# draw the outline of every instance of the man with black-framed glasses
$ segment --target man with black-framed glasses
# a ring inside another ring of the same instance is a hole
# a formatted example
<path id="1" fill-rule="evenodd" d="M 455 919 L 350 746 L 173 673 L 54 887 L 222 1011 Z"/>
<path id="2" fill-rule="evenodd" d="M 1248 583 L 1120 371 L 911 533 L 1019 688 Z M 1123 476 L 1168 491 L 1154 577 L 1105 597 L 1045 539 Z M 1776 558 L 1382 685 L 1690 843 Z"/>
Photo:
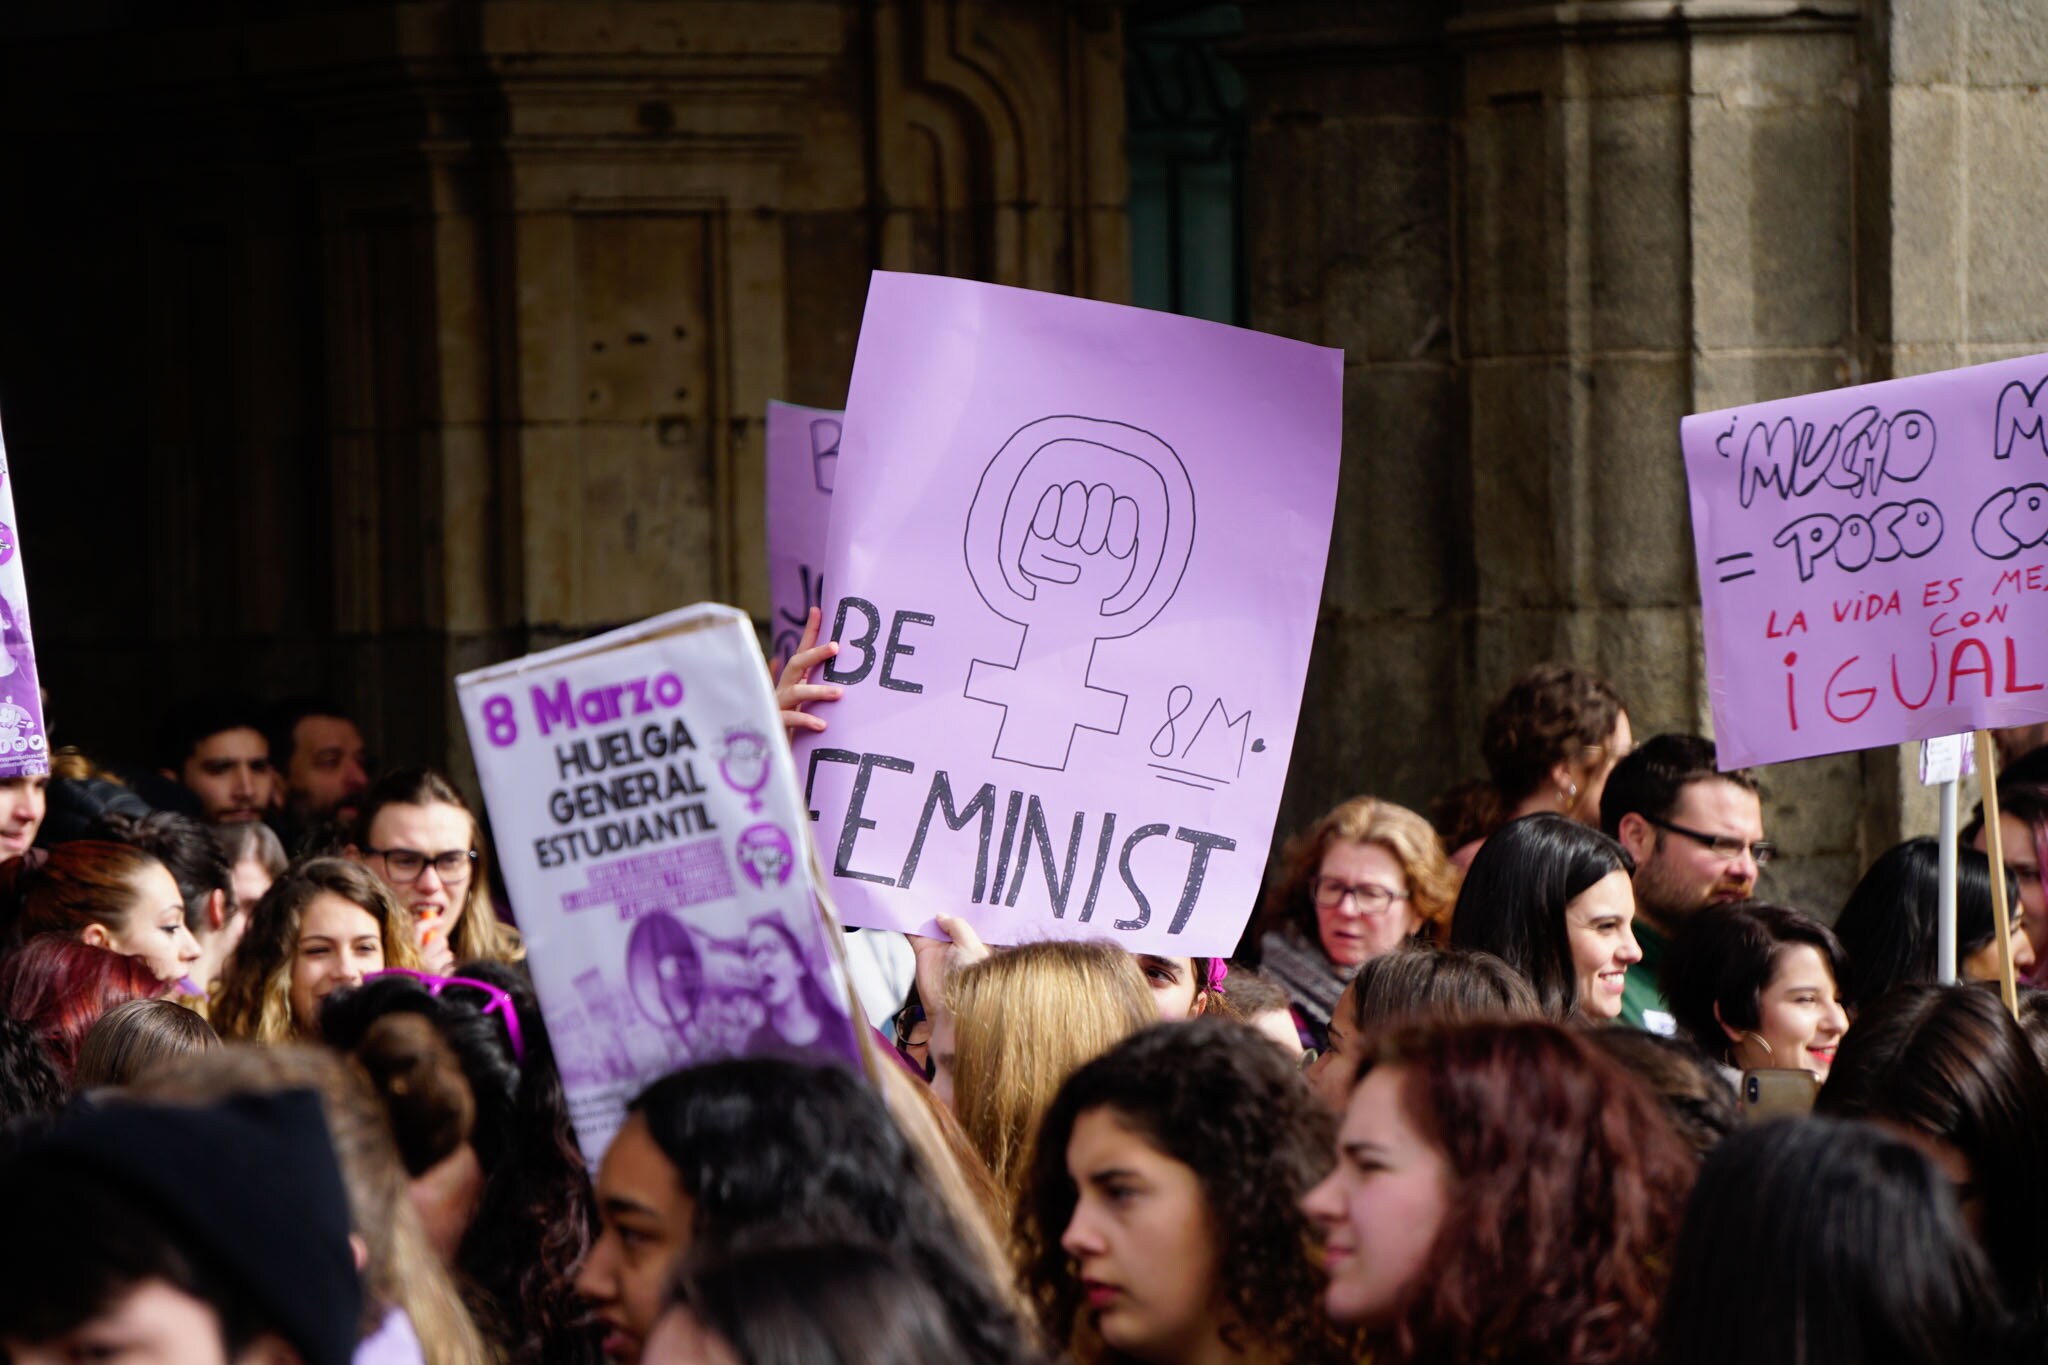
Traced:
<path id="1" fill-rule="evenodd" d="M 1765 838 L 1757 779 L 1750 770 L 1717 771 L 1713 743 L 1697 736 L 1665 733 L 1640 744 L 1614 767 L 1601 798 L 1602 828 L 1619 841 L 1635 861 L 1633 883 L 1638 912 L 1633 927 L 1644 957 L 1639 968 L 1627 974 L 1620 1020 L 1656 1033 L 1671 1034 L 1676 1025 L 1662 994 L 1657 976 L 1662 956 L 1684 919 L 1706 906 L 1752 898 L 1761 868 L 1775 854 L 1775 847 Z"/>

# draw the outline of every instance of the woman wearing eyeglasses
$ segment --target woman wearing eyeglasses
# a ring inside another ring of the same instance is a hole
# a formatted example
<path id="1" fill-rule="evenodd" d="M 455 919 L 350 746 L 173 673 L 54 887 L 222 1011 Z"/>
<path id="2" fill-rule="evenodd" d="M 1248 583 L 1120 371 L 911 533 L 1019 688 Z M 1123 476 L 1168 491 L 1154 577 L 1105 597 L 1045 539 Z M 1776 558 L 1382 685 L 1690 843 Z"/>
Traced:
<path id="1" fill-rule="evenodd" d="M 758 994 L 765 1017 L 748 1051 L 772 1051 L 784 1048 L 801 1049 L 850 1050 L 854 1045 L 847 1013 L 832 1001 L 809 966 L 800 945 L 779 914 L 754 918 L 749 926 L 746 940 L 748 961 L 758 978 Z"/>
<path id="2" fill-rule="evenodd" d="M 408 1156 L 415 1164 L 434 1157 L 433 1165 L 413 1173 L 414 1203 L 457 1246 L 452 1261 L 479 1327 L 512 1365 L 593 1364 L 599 1357 L 600 1334 L 586 1320 L 573 1286 L 574 1270 L 588 1248 L 594 1217 L 588 1176 L 571 1135 L 562 1088 L 539 1010 L 518 968 L 473 961 L 446 975 L 404 969 L 373 974 L 358 989 L 337 996 L 321 1014 L 322 1034 L 331 1046 L 358 1055 L 383 1087 L 395 1127 L 415 1120 L 406 1107 L 413 1096 L 390 1085 L 405 1070 L 395 1065 L 391 1017 L 408 1014 L 426 1020 L 456 1061 L 472 1101 L 466 1141 L 453 1124 L 445 1153 L 422 1143 Z"/>
<path id="3" fill-rule="evenodd" d="M 209 1018 L 224 1039 L 268 1043 L 318 1036 L 320 1008 L 332 993 L 361 984 L 366 975 L 390 966 L 417 967 L 421 964 L 403 913 L 385 885 L 359 865 L 339 858 L 315 858 L 289 871 L 273 885 L 249 915 L 249 924 L 217 983 Z"/>
<path id="4" fill-rule="evenodd" d="M 1285 847 L 1283 873 L 1268 895 L 1256 964 L 1289 992 L 1304 1046 L 1323 1046 L 1334 1006 L 1361 964 L 1447 924 L 1459 883 L 1434 830 L 1415 812 L 1373 797 L 1357 797 L 1339 805 Z"/>
<path id="5" fill-rule="evenodd" d="M 429 768 L 402 769 L 379 778 L 362 796 L 355 855 L 384 880 L 411 915 L 423 959 L 437 971 L 446 971 L 453 962 L 478 960 L 519 961 L 524 952 L 518 932 L 499 921 L 492 907 L 479 824 L 459 793 L 443 775 Z"/>

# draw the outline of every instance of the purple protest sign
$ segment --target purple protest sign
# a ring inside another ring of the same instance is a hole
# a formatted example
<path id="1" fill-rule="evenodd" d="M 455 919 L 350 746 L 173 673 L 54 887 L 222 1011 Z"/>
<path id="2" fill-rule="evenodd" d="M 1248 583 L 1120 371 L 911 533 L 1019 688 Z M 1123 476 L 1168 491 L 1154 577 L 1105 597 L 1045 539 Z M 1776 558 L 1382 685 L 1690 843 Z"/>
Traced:
<path id="1" fill-rule="evenodd" d="M 1260 892 L 1314 633 L 1333 511 L 1341 440 L 1341 352 L 1163 313 L 951 279 L 878 272 L 872 281 L 853 374 L 825 568 L 839 655 L 823 676 L 847 689 L 797 751 L 834 895 L 849 923 L 930 932 L 937 912 L 964 914 L 990 941 L 1108 936 L 1134 950 L 1192 956 L 1229 953 Z"/>
<path id="2" fill-rule="evenodd" d="M 770 655 L 785 660 L 794 653 L 810 607 L 823 605 L 822 567 L 841 440 L 842 413 L 771 401 L 766 416 L 766 513 L 771 602 Z"/>
<path id="3" fill-rule="evenodd" d="M 2048 356 L 2035 356 L 1758 404 L 1685 418 L 1681 426 L 1702 595 L 1709 689 L 1720 762 L 1730 768 L 2048 720 Z"/>
<path id="4" fill-rule="evenodd" d="M 850 996 L 817 901 L 797 784 L 757 640 L 747 617 L 729 607 L 699 605 L 552 651 L 464 675 L 456 683 L 508 884 L 580 1143 L 594 1165 L 621 1121 L 625 1105 L 646 1084 L 677 1067 L 719 1056 L 798 1053 L 859 1064 Z"/>
<path id="5" fill-rule="evenodd" d="M 44 726 L 31 629 L 23 559 L 18 547 L 13 485 L 3 437 L 0 437 L 0 781 L 49 773 L 49 751 Z"/>

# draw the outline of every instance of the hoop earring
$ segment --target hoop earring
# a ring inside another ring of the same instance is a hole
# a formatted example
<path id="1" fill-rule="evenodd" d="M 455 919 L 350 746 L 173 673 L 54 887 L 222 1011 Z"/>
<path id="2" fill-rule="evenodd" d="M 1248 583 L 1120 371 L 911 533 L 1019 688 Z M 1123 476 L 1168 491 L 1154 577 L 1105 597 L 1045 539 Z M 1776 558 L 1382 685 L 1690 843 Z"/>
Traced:
<path id="1" fill-rule="evenodd" d="M 1773 1050 L 1768 1040 L 1759 1033 L 1752 1030 L 1743 1032 L 1736 1044 L 1732 1044 L 1726 1054 L 1729 1065 L 1741 1069 L 1734 1055 L 1734 1047 L 1742 1042 L 1752 1041 L 1762 1049 L 1768 1058 L 1773 1055 Z"/>

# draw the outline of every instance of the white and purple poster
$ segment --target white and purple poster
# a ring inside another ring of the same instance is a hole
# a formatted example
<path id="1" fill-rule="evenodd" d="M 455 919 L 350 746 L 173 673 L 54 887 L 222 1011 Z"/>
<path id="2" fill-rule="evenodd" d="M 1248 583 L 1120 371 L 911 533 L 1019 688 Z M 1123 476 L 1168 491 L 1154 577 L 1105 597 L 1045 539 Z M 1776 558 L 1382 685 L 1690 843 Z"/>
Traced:
<path id="1" fill-rule="evenodd" d="M 2048 720 L 2048 391 L 2048 356 L 2037 356 L 1761 403 L 1685 418 L 1681 427 L 1700 580 L 1709 687 L 1719 761 L 1732 768 Z"/>
<path id="2" fill-rule="evenodd" d="M 717 1058 L 769 1052 L 859 1062 L 848 991 L 816 902 L 802 830 L 799 791 L 753 626 L 743 612 L 701 604 L 564 647 L 463 675 L 455 680 L 503 868 L 583 1151 L 595 1164 L 639 1089 L 672 1069 Z"/>
<path id="3" fill-rule="evenodd" d="M 0 436 L 0 781 L 49 773 L 49 752 L 34 653 L 23 559 L 19 550 L 13 484 L 3 436 Z"/>
<path id="4" fill-rule="evenodd" d="M 873 277 L 855 361 L 825 559 L 826 629 L 841 651 L 820 676 L 847 689 L 798 748 L 817 845 L 847 923 L 930 933 L 938 912 L 964 915 L 990 942 L 1105 936 L 1137 952 L 1227 954 L 1258 899 L 1293 740 L 1323 581 L 1341 452 L 1342 352 L 1154 311 L 946 278 L 882 272 Z"/>
<path id="5" fill-rule="evenodd" d="M 809 609 L 823 606 L 822 566 L 831 512 L 831 499 L 837 470 L 843 414 L 771 400 L 766 413 L 766 521 L 771 597 L 770 657 L 786 660 L 795 652 Z"/>

